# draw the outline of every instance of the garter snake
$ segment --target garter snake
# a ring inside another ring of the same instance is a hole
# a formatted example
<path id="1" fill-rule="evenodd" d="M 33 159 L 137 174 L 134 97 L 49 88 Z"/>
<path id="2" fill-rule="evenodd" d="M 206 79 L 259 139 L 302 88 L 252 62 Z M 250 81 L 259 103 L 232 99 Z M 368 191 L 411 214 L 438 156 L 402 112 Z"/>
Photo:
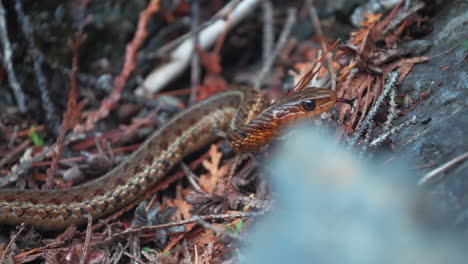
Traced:
<path id="1" fill-rule="evenodd" d="M 217 138 L 213 132 L 213 128 L 225 130 L 228 144 L 237 152 L 254 152 L 277 136 L 285 125 L 300 119 L 310 117 L 331 109 L 336 101 L 336 93 L 330 90 L 319 88 L 306 88 L 283 98 L 268 106 L 262 94 L 254 89 L 245 87 L 239 87 L 217 94 L 193 106 L 178 114 L 170 121 L 154 133 L 126 160 L 103 176 L 83 184 L 68 189 L 54 190 L 26 190 L 0 189 L 0 224 L 26 224 L 42 230 L 61 230 L 73 224 L 86 223 L 88 214 L 95 220 L 109 214 L 127 205 L 141 196 L 162 178 L 187 155 L 210 143 Z"/>

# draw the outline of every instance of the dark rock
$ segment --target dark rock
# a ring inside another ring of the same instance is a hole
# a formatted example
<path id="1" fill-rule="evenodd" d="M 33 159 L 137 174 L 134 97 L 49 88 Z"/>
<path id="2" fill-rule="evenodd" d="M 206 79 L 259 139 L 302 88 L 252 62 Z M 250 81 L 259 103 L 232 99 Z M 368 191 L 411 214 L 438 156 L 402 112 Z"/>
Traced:
<path id="1" fill-rule="evenodd" d="M 419 177 L 458 156 L 468 151 L 468 110 L 467 106 L 468 90 L 468 74 L 466 68 L 467 49 L 459 44 L 466 40 L 468 33 L 468 2 L 455 2 L 442 11 L 433 18 L 434 31 L 424 39 L 433 43 L 432 47 L 422 55 L 431 57 L 444 52 L 457 45 L 455 49 L 441 56 L 434 58 L 423 64 L 416 65 L 400 86 L 401 92 L 412 98 L 415 104 L 408 114 L 398 119 L 399 122 L 404 122 L 416 115 L 419 121 L 414 125 L 407 127 L 392 138 L 398 152 L 403 153 L 416 162 L 415 167 L 420 165 L 434 163 L 434 166 L 417 170 L 414 176 Z M 431 190 L 434 195 L 439 195 L 446 205 L 446 209 L 458 216 L 459 224 L 467 222 L 468 218 L 464 216 L 463 210 L 468 207 L 468 162 L 464 161 L 437 176 L 439 180 L 433 183 Z M 428 99 L 422 99 L 421 94 L 429 94 Z"/>

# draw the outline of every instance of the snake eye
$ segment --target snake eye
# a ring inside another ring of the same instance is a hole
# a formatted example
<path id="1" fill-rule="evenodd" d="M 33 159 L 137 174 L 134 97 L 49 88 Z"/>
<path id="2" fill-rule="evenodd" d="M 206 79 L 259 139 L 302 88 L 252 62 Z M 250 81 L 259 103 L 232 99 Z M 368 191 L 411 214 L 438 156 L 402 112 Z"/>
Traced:
<path id="1" fill-rule="evenodd" d="M 309 99 L 302 101 L 302 105 L 304 109 L 304 110 L 309 111 L 311 111 L 315 109 L 316 107 L 315 101 L 310 99 Z"/>

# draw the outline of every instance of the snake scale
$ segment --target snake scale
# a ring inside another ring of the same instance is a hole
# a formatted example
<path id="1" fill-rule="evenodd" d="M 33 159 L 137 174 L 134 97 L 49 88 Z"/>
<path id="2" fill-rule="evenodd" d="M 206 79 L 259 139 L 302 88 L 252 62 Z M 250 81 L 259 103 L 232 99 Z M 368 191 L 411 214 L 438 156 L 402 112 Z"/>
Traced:
<path id="1" fill-rule="evenodd" d="M 332 108 L 336 101 L 336 94 L 331 90 L 319 88 L 306 88 L 283 98 L 268 106 L 263 96 L 259 91 L 246 87 L 236 87 L 208 98 L 178 114 L 170 121 L 155 132 L 126 160 L 103 176 L 83 184 L 68 189 L 52 190 L 28 190 L 0 189 L 0 224 L 9 224 L 16 225 L 22 223 L 43 230 L 62 230 L 73 224 L 84 224 L 90 214 L 94 220 L 114 212 L 139 198 L 162 178 L 187 155 L 205 146 L 217 138 L 212 129 L 221 129 L 226 132 L 227 141 L 235 152 L 254 152 L 277 136 L 284 126 L 294 121 L 316 115 Z"/>

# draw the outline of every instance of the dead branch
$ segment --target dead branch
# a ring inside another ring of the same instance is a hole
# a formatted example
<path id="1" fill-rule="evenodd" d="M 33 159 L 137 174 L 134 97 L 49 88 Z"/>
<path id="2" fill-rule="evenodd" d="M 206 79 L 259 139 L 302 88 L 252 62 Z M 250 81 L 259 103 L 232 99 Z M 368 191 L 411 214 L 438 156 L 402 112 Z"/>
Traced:
<path id="1" fill-rule="evenodd" d="M 196 99 L 197 92 L 201 77 L 200 58 L 196 50 L 199 45 L 199 31 L 195 30 L 198 28 L 199 20 L 198 15 L 199 17 L 199 6 L 198 1 L 191 1 L 192 12 L 191 17 L 192 21 L 191 22 L 191 28 L 193 36 L 194 41 L 193 42 L 194 48 L 193 46 L 193 51 L 191 65 L 191 92 L 189 100 L 189 104 L 195 103 Z"/>
<path id="2" fill-rule="evenodd" d="M 313 24 L 318 36 L 319 36 L 321 45 L 323 51 L 327 50 L 327 44 L 325 41 L 319 18 L 317 14 L 316 10 L 311 0 L 307 0 L 305 5 L 308 5 L 309 15 L 311 17 L 312 21 Z M 333 70 L 332 57 L 332 53 L 328 53 L 326 56 L 327 66 L 331 81 L 331 90 L 336 90 L 336 75 L 334 71 Z"/>
<path id="3" fill-rule="evenodd" d="M 262 60 L 262 65 L 267 65 L 267 62 L 270 56 L 272 56 L 274 39 L 274 32 L 273 21 L 274 17 L 273 12 L 273 6 L 270 0 L 262 1 L 263 21 L 263 25 Z"/>
<path id="4" fill-rule="evenodd" d="M 76 125 L 78 117 L 80 116 L 80 107 L 77 106 L 77 83 L 78 61 L 78 50 L 81 45 L 85 39 L 84 35 L 79 31 L 75 36 L 75 40 L 70 46 L 72 50 L 73 54 L 71 82 L 71 86 L 68 98 L 67 109 L 63 116 L 62 124 L 61 124 L 58 137 L 54 149 L 54 155 L 50 167 L 47 171 L 47 178 L 46 183 L 44 186 L 45 189 L 50 189 L 54 183 L 53 179 L 58 167 L 58 161 L 61 155 L 62 148 L 65 141 L 66 134 L 71 127 Z"/>
<path id="5" fill-rule="evenodd" d="M 84 245 L 82 249 L 82 254 L 80 258 L 80 264 L 84 264 L 87 263 L 87 259 L 89 254 L 91 237 L 92 231 L 91 229 L 92 225 L 92 216 L 88 214 L 87 219 L 88 219 L 87 224 L 86 234 L 85 241 Z"/>
<path id="6" fill-rule="evenodd" d="M 124 63 L 121 73 L 114 80 L 114 85 L 110 95 L 101 102 L 100 108 L 88 115 L 85 127 L 78 126 L 75 131 L 86 131 L 91 130 L 96 122 L 103 118 L 107 117 L 110 111 L 119 100 L 120 100 L 122 91 L 130 75 L 133 71 L 135 67 L 135 57 L 136 53 L 146 38 L 147 34 L 146 26 L 149 20 L 149 18 L 159 10 L 159 0 L 151 0 L 146 9 L 141 12 L 138 23 L 137 30 L 131 42 L 126 47 L 126 51 Z"/>
<path id="7" fill-rule="evenodd" d="M 28 44 L 28 53 L 31 57 L 33 61 L 33 67 L 38 88 L 39 88 L 40 92 L 42 106 L 46 114 L 46 119 L 49 123 L 49 127 L 52 128 L 54 133 L 58 132 L 57 131 L 59 118 L 57 116 L 57 112 L 50 98 L 49 93 L 47 86 L 47 80 L 42 71 L 42 66 L 44 61 L 44 57 L 40 56 L 37 50 L 34 38 L 33 31 L 29 18 L 25 15 L 23 10 L 21 1 L 16 1 L 15 8 L 17 14 L 17 18 Z"/>
<path id="8" fill-rule="evenodd" d="M 257 78 L 254 83 L 254 89 L 260 89 L 263 81 L 266 76 L 269 72 L 275 60 L 283 48 L 286 43 L 291 32 L 292 28 L 296 21 L 296 8 L 289 8 L 287 17 L 286 22 L 281 33 L 278 41 L 272 54 L 268 58 L 266 62 L 259 73 Z"/>
<path id="9" fill-rule="evenodd" d="M 40 153 L 36 154 L 37 155 L 31 158 L 30 155 L 32 151 L 32 148 L 28 148 L 23 155 L 18 165 L 13 166 L 10 173 L 7 176 L 0 178 L 0 187 L 3 187 L 17 180 L 21 174 L 25 174 L 32 165 L 35 162 L 42 161 L 46 155 L 49 151 L 49 147 L 44 147 L 41 151 Z"/>
<path id="10" fill-rule="evenodd" d="M 0 263 L 5 263 L 5 258 L 13 244 L 16 240 L 20 234 L 25 228 L 25 227 L 22 223 L 21 227 L 18 232 L 15 233 L 15 234 L 9 242 L 7 246 L 3 252 L 3 253 L 0 259 Z M 0 4 L 1 6 L 1 2 Z"/>
<path id="11" fill-rule="evenodd" d="M 468 159 L 468 152 L 466 152 L 454 158 L 437 168 L 431 171 L 425 175 L 418 181 L 418 185 L 423 185 L 430 181 L 432 179 L 437 175 L 447 170 L 455 165 Z"/>
<path id="12" fill-rule="evenodd" d="M 177 46 L 168 56 L 170 60 L 168 63 L 161 66 L 152 71 L 145 79 L 142 85 L 136 89 L 135 93 L 141 96 L 154 93 L 164 88 L 170 82 L 176 78 L 190 64 L 190 57 L 193 51 L 193 35 L 190 31 L 189 33 L 176 40 Z M 200 49 L 204 50 L 209 47 L 215 42 L 219 35 L 225 31 L 227 23 L 225 17 L 229 15 L 229 28 L 233 27 L 249 14 L 255 10 L 255 6 L 261 1 L 258 0 L 245 0 L 238 3 L 232 1 L 216 14 L 214 19 L 207 24 L 201 26 L 203 29 L 199 32 Z M 169 52 L 168 48 L 164 47 L 160 51 Z M 175 45 L 172 43 L 171 48 Z"/>
<path id="13" fill-rule="evenodd" d="M 139 228 L 135 229 L 131 229 L 115 234 L 109 239 L 104 240 L 96 243 L 99 244 L 106 244 L 111 242 L 117 239 L 121 239 L 128 236 L 144 233 L 176 226 L 184 225 L 192 223 L 196 223 L 199 219 L 206 220 L 221 220 L 242 218 L 251 217 L 255 217 L 264 215 L 267 211 L 259 211 L 257 212 L 239 212 L 227 214 L 216 214 L 210 215 L 194 216 L 188 219 L 176 221 L 164 224 L 153 226 L 146 226 Z"/>
<path id="14" fill-rule="evenodd" d="M 197 223 L 205 228 L 213 231 L 223 236 L 229 237 L 231 239 L 239 241 L 241 240 L 241 238 L 232 234 L 233 233 L 226 232 L 223 230 L 204 220 L 198 216 L 194 216 L 194 219 L 196 219 L 196 223 Z"/>
<path id="15" fill-rule="evenodd" d="M 6 12 L 1 1 L 0 4 L 0 41 L 3 47 L 3 56 L 4 54 L 3 60 L 8 72 L 8 80 L 11 87 L 16 98 L 18 105 L 18 110 L 23 113 L 26 112 L 25 96 L 17 80 L 15 72 L 13 66 L 12 61 L 12 51 L 10 42 L 8 36 L 8 32 L 6 26 L 5 16 Z"/>

